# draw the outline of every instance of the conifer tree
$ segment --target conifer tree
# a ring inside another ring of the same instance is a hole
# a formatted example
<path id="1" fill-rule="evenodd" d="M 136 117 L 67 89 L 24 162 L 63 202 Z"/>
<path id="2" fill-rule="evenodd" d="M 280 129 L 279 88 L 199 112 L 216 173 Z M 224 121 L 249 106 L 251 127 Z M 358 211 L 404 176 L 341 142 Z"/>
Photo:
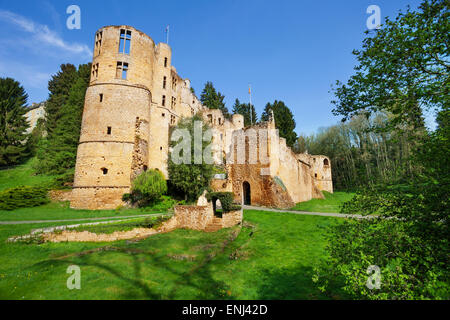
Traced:
<path id="1" fill-rule="evenodd" d="M 229 118 L 230 116 L 228 109 L 225 104 L 224 101 L 225 96 L 223 95 L 219 92 L 217 92 L 212 82 L 208 81 L 205 85 L 205 86 L 200 97 L 200 99 L 203 105 L 204 105 L 210 109 L 220 109 L 222 112 L 225 118 Z"/>
<path id="2" fill-rule="evenodd" d="M 239 99 L 236 99 L 232 110 L 233 114 L 240 114 L 244 116 L 244 126 L 249 126 L 258 122 L 258 117 L 254 107 L 254 105 L 250 105 L 250 103 L 244 104 L 246 103 L 240 103 Z"/>
<path id="3" fill-rule="evenodd" d="M 292 147 L 297 139 L 297 135 L 295 131 L 296 123 L 294 119 L 293 115 L 290 109 L 285 105 L 283 101 L 279 101 L 275 100 L 273 104 L 269 103 L 268 102 L 261 116 L 261 121 L 268 121 L 271 116 L 272 110 L 275 119 L 275 123 L 276 127 L 279 131 L 279 136 L 285 138 L 288 146 Z"/>
<path id="4" fill-rule="evenodd" d="M 26 141 L 28 137 L 25 130 L 30 126 L 26 119 L 25 114 L 27 111 L 26 105 L 28 96 L 20 83 L 10 78 L 0 78 L 0 166 L 6 166 L 18 164 L 23 158 L 27 156 L 27 152 Z"/>

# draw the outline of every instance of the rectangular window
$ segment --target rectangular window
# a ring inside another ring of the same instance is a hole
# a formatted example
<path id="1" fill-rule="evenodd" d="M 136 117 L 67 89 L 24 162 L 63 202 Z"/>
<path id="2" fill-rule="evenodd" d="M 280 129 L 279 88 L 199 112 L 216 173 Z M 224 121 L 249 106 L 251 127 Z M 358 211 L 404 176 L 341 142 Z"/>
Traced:
<path id="1" fill-rule="evenodd" d="M 131 32 L 130 30 L 120 29 L 119 51 L 119 53 L 130 54 L 131 36 Z"/>
<path id="2" fill-rule="evenodd" d="M 166 82 L 167 78 L 168 77 L 164 76 L 163 81 L 163 89 L 166 89 Z"/>
<path id="3" fill-rule="evenodd" d="M 103 100 L 103 94 L 99 94 L 99 99 L 101 103 Z"/>
<path id="4" fill-rule="evenodd" d="M 172 79 L 172 89 L 175 90 L 177 85 L 177 80 L 174 76 Z"/>
<path id="5" fill-rule="evenodd" d="M 98 56 L 101 52 L 102 36 L 102 31 L 98 32 L 97 33 L 95 39 L 96 39 L 95 44 L 95 52 Z"/>
<path id="6" fill-rule="evenodd" d="M 116 74 L 116 78 L 119 79 L 127 80 L 128 64 L 129 63 L 121 62 L 117 62 Z"/>
<path id="7" fill-rule="evenodd" d="M 162 97 L 162 106 L 165 106 L 165 102 L 166 98 L 164 94 Z"/>
<path id="8" fill-rule="evenodd" d="M 172 109 L 174 109 L 176 104 L 176 98 L 174 97 L 172 97 L 171 106 Z"/>
<path id="9" fill-rule="evenodd" d="M 107 127 L 107 134 L 110 135 L 111 135 L 112 129 L 111 127 Z"/>
<path id="10" fill-rule="evenodd" d="M 166 57 L 165 56 L 164 63 L 164 67 L 167 67 L 168 62 L 168 58 Z"/>
<path id="11" fill-rule="evenodd" d="M 92 78 L 94 78 L 94 79 L 98 77 L 98 72 L 99 64 L 97 63 L 95 64 L 93 64 L 92 67 Z"/>

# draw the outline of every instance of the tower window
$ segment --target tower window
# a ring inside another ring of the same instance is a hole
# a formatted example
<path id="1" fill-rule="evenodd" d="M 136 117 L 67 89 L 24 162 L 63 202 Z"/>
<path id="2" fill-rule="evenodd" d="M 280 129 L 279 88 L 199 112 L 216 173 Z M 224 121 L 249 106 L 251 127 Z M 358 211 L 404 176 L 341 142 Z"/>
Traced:
<path id="1" fill-rule="evenodd" d="M 103 173 L 103 175 L 107 175 L 108 173 L 108 169 L 107 168 L 103 168 L 101 169 Z"/>
<path id="2" fill-rule="evenodd" d="M 171 106 L 172 110 L 175 106 L 176 104 L 176 98 L 174 97 L 172 97 Z"/>
<path id="3" fill-rule="evenodd" d="M 166 56 L 164 59 L 164 67 L 167 67 L 168 62 L 168 58 Z"/>
<path id="4" fill-rule="evenodd" d="M 329 164 L 329 163 L 328 159 L 324 159 L 323 164 L 325 165 L 323 166 L 328 166 Z"/>
<path id="5" fill-rule="evenodd" d="M 112 129 L 111 127 L 107 127 L 107 134 L 110 135 L 111 135 Z"/>
<path id="6" fill-rule="evenodd" d="M 162 117 L 165 117 L 165 113 L 162 113 Z"/>
<path id="7" fill-rule="evenodd" d="M 165 106 L 165 102 L 166 98 L 164 94 L 162 97 L 162 106 Z"/>
<path id="8" fill-rule="evenodd" d="M 131 31 L 130 30 L 120 29 L 120 34 L 119 49 L 119 53 L 129 54 L 130 52 L 131 35 Z"/>
<path id="9" fill-rule="evenodd" d="M 98 63 L 94 64 L 93 63 L 92 70 L 92 76 L 93 78 L 97 78 L 98 77 L 98 73 L 99 65 Z"/>
<path id="10" fill-rule="evenodd" d="M 315 173 L 315 178 L 317 178 L 317 173 Z"/>
<path id="11" fill-rule="evenodd" d="M 116 78 L 126 80 L 127 78 L 128 67 L 128 63 L 122 62 L 117 62 L 116 74 Z"/>
<path id="12" fill-rule="evenodd" d="M 166 89 L 166 82 L 167 78 L 168 77 L 164 76 L 163 81 L 163 89 Z"/>
<path id="13" fill-rule="evenodd" d="M 103 94 L 99 94 L 99 101 L 102 102 L 103 100 Z"/>
<path id="14" fill-rule="evenodd" d="M 96 33 L 95 42 L 95 52 L 98 56 L 101 52 L 102 36 L 102 31 Z"/>

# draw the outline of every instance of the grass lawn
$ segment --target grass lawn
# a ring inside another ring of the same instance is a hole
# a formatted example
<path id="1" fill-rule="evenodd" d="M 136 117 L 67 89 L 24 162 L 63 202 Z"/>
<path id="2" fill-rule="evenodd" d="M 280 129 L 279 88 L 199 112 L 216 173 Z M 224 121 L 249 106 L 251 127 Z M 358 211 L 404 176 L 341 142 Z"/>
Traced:
<path id="1" fill-rule="evenodd" d="M 6 189 L 24 185 L 31 186 L 37 186 L 51 182 L 51 181 L 58 176 L 44 175 L 36 175 L 33 167 L 34 163 L 39 160 L 36 158 L 32 158 L 25 163 L 21 165 L 16 166 L 12 168 L 4 169 L 0 169 L 0 191 Z"/>
<path id="2" fill-rule="evenodd" d="M 128 209 L 124 208 L 116 210 L 77 210 L 69 208 L 69 202 L 61 202 L 57 203 L 53 202 L 42 206 L 30 208 L 20 208 L 12 211 L 0 210 L 0 221 L 20 221 L 43 220 L 56 220 L 73 219 L 90 218 L 113 217 L 140 215 L 156 213 L 163 213 L 168 211 L 166 210 L 158 210 L 150 208 L 144 208 Z"/>
<path id="3" fill-rule="evenodd" d="M 343 192 L 337 192 L 331 193 L 324 191 L 323 192 L 325 199 L 313 199 L 305 202 L 297 203 L 295 207 L 290 209 L 293 210 L 313 212 L 336 213 L 340 213 L 340 210 L 343 203 L 350 200 L 354 197 L 355 193 Z"/>
<path id="4" fill-rule="evenodd" d="M 213 233 L 207 233 L 190 230 L 180 230 L 153 236 L 139 242 L 121 241 L 110 243 L 46 243 L 42 244 L 4 243 L 8 237 L 28 233 L 31 229 L 51 225 L 0 225 L 0 299 L 326 299 L 330 298 L 319 292 L 312 282 L 312 269 L 322 259 L 326 258 L 324 232 L 328 226 L 339 223 L 339 218 L 297 215 L 286 213 L 267 212 L 246 210 L 242 229 L 238 226 Z M 66 273 L 67 267 L 74 264 L 81 267 L 81 290 L 68 290 L 65 283 L 70 275 Z M 338 293 L 333 298 L 345 298 Z"/>

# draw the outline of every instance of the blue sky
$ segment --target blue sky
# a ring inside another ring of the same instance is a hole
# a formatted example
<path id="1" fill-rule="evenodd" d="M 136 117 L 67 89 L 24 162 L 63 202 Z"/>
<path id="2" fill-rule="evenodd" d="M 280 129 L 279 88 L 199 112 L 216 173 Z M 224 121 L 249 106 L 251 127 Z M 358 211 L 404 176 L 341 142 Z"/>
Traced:
<path id="1" fill-rule="evenodd" d="M 297 133 L 312 134 L 320 128 L 338 123 L 339 118 L 332 115 L 330 87 L 336 80 L 344 81 L 351 75 L 355 60 L 351 53 L 353 49 L 360 48 L 369 15 L 365 12 L 368 6 L 374 4 L 380 7 L 382 17 L 394 17 L 400 9 L 405 9 L 408 4 L 415 9 L 421 1 L 386 0 L 294 1 L 229 0 L 153 1 L 72 1 L 20 1 L 0 0 L 0 22 L 2 33 L 0 40 L 0 77 L 11 77 L 21 82 L 29 95 L 29 103 L 43 101 L 48 97 L 47 83 L 51 75 L 58 71 L 60 64 L 69 62 L 76 65 L 90 61 L 95 31 L 103 26 L 124 24 L 131 25 L 149 35 L 157 43 L 165 40 L 164 28 L 170 24 L 170 43 L 173 53 L 173 63 L 181 77 L 190 78 L 198 96 L 206 81 L 212 81 L 217 89 L 225 95 L 226 104 L 230 110 L 236 98 L 248 102 L 248 83 L 252 85 L 252 100 L 259 115 L 266 103 L 275 99 L 284 101 L 293 111 L 297 125 Z M 81 30 L 69 30 L 66 26 L 66 9 L 71 3 L 81 7 Z"/>

